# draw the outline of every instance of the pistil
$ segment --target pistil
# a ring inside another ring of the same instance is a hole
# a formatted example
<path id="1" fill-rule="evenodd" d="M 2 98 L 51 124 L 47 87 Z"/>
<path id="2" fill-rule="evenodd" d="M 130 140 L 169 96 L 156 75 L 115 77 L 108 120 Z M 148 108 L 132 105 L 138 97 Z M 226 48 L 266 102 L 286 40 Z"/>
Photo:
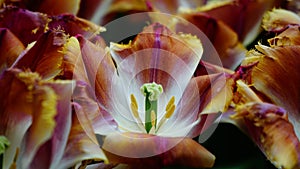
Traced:
<path id="1" fill-rule="evenodd" d="M 145 98 L 145 128 L 147 133 L 149 133 L 152 128 L 156 129 L 157 119 L 157 113 L 158 99 L 160 95 L 163 91 L 163 89 L 161 85 L 154 82 L 152 83 L 145 83 L 141 88 L 141 92 L 144 94 Z"/>

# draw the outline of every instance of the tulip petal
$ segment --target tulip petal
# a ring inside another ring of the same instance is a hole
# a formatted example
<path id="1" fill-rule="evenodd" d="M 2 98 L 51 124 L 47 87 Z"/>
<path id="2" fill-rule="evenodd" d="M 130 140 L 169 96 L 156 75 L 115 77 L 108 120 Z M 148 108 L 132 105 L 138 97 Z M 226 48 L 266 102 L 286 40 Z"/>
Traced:
<path id="1" fill-rule="evenodd" d="M 87 114 L 89 118 L 92 122 L 95 132 L 100 134 L 104 134 L 116 129 L 116 124 L 109 113 L 112 109 L 112 95 L 110 94 L 112 89 L 112 77 L 115 71 L 115 67 L 111 57 L 104 48 L 98 44 L 94 44 L 90 42 L 81 36 L 77 36 L 77 38 L 71 37 L 68 42 L 65 49 L 65 75 L 63 75 L 67 78 L 73 78 L 80 81 L 78 84 L 74 94 L 74 98 L 82 107 Z"/>
<path id="2" fill-rule="evenodd" d="M 31 95 L 30 91 L 26 88 L 30 87 L 23 81 L 16 76 L 17 72 L 13 71 L 5 71 L 1 77 L 0 82 L 0 87 L 3 89 L 7 89 L 0 93 L 1 100 L 0 105 L 1 111 L 0 128 L 0 135 L 6 136 L 10 143 L 10 145 L 4 154 L 3 160 L 3 164 L 0 164 L 5 168 L 9 168 L 13 161 L 17 149 L 20 149 L 21 141 L 26 131 L 32 123 L 32 117 L 31 115 L 32 111 L 29 105 L 29 99 Z M 16 102 L 18 106 L 15 105 Z"/>
<path id="3" fill-rule="evenodd" d="M 98 161 L 102 161 L 107 162 L 107 160 L 98 143 L 91 124 L 88 118 L 83 110 L 79 104 L 74 103 L 73 105 L 76 113 L 72 113 L 72 125 L 64 155 L 59 164 L 58 168 L 62 169 L 67 168 L 74 166 L 84 160 L 92 159 Z"/>
<path id="4" fill-rule="evenodd" d="M 49 17 L 51 20 L 48 25 L 51 30 L 61 29 L 62 30 L 67 34 L 71 36 L 81 35 L 88 39 L 91 39 L 100 33 L 106 30 L 105 28 L 95 24 L 89 21 L 75 16 L 70 14 L 63 14 Z"/>
<path id="5" fill-rule="evenodd" d="M 44 13 L 51 15 L 57 15 L 63 13 L 68 13 L 77 14 L 78 10 L 79 10 L 80 0 L 65 1 L 53 0 L 42 0 L 36 1 L 32 0 L 20 1 L 10 1 L 10 0 L 5 2 L 6 5 L 18 6 L 18 7 L 27 9 L 31 11 L 36 11 Z"/>
<path id="6" fill-rule="evenodd" d="M 125 86 L 134 78 L 138 78 L 140 87 L 142 84 L 154 81 L 162 85 L 165 91 L 168 91 L 173 85 L 168 81 L 173 78 L 180 88 L 180 90 L 184 90 L 199 62 L 203 52 L 201 43 L 195 36 L 181 34 L 177 35 L 173 33 L 167 28 L 157 23 L 146 27 L 144 31 L 137 36 L 134 41 L 126 45 L 111 44 L 111 53 L 116 62 L 119 67 L 118 70 L 126 80 L 124 80 Z M 132 68 L 125 65 L 124 63 L 136 66 Z M 174 67 L 182 67 L 182 71 L 179 71 Z M 169 76 L 169 79 L 164 77 Z"/>
<path id="7" fill-rule="evenodd" d="M 247 131 L 254 140 L 272 163 L 278 168 L 294 169 L 300 167 L 300 143 L 294 131 L 293 125 L 289 122 L 287 114 L 284 109 L 275 105 L 264 103 L 249 102 L 236 108 L 237 115 L 236 113 L 232 118 L 242 118 L 244 122 L 247 127 Z"/>
<path id="8" fill-rule="evenodd" d="M 232 0 L 225 1 L 220 1 L 217 3 L 213 2 L 208 5 L 199 7 L 197 10 L 200 12 L 203 12 L 216 19 L 222 21 L 231 28 L 238 34 L 239 39 L 243 44 L 247 45 L 253 41 L 258 35 L 260 31 L 260 26 L 262 19 L 263 14 L 268 10 L 273 8 L 275 4 L 275 0 L 267 0 L 269 1 L 261 0 L 254 1 L 244 0 L 238 0 L 240 1 Z"/>
<path id="9" fill-rule="evenodd" d="M 289 119 L 293 124 L 295 128 L 297 136 L 300 138 L 300 130 L 299 132 L 300 124 L 299 122 L 300 118 L 299 114 L 300 106 L 297 101 L 300 100 L 300 93 L 298 92 L 300 79 L 297 73 L 300 71 L 299 66 L 299 61 L 298 57 L 300 54 L 300 47 L 295 45 L 280 47 L 276 46 L 272 47 L 262 46 L 264 45 L 258 45 L 257 48 L 262 54 L 258 59 L 258 64 L 252 69 L 251 74 L 251 83 L 258 91 L 262 93 L 270 99 L 273 103 L 286 109 L 289 113 Z"/>
<path id="10" fill-rule="evenodd" d="M 64 55 L 62 51 L 63 51 L 64 46 L 68 39 L 67 35 L 60 31 L 54 31 L 56 32 L 49 31 L 41 36 L 31 49 L 28 50 L 22 57 L 18 59 L 14 66 L 15 67 L 26 70 L 29 69 L 32 71 L 37 72 L 45 79 L 51 79 L 60 74 L 62 70 L 62 64 Z"/>
<path id="11" fill-rule="evenodd" d="M 143 168 L 160 168 L 164 166 L 178 165 L 182 165 L 192 167 L 211 167 L 214 163 L 215 157 L 209 152 L 199 144 L 193 140 L 188 138 L 172 138 L 162 137 L 144 134 L 124 133 L 114 133 L 106 137 L 104 141 L 103 148 L 107 156 L 111 163 L 125 163 L 137 167 L 139 166 Z"/>
<path id="12" fill-rule="evenodd" d="M 81 106 L 82 111 L 84 111 L 91 122 L 93 127 L 94 132 L 101 135 L 106 135 L 113 132 L 117 130 L 117 125 L 115 121 L 111 115 L 105 110 L 101 108 L 98 104 L 96 99 L 92 99 L 93 97 L 90 93 L 88 89 L 89 86 L 86 83 L 82 82 L 77 82 L 77 85 L 75 91 L 74 90 L 73 101 L 75 102 Z"/>
<path id="13" fill-rule="evenodd" d="M 61 30 L 67 34 L 71 36 L 75 36 L 78 34 L 80 34 L 87 38 L 91 39 L 101 32 L 105 31 L 105 28 L 97 25 L 89 21 L 75 16 L 70 14 L 63 14 L 55 16 L 48 16 L 44 14 L 37 12 L 33 12 L 15 7 L 7 7 L 3 8 L 0 12 L 3 17 L 0 21 L 0 27 L 7 28 L 20 39 L 25 46 L 38 39 L 40 35 L 41 35 L 50 29 L 54 31 Z"/>
<path id="14" fill-rule="evenodd" d="M 71 96 L 73 92 L 74 82 L 70 81 L 56 81 L 54 82 L 49 82 L 43 83 L 39 86 L 35 86 L 33 93 L 36 93 L 33 96 L 35 102 L 33 112 L 33 119 L 32 124 L 27 132 L 20 155 L 20 164 L 25 168 L 29 167 L 32 168 L 54 168 L 58 165 L 59 159 L 63 156 L 63 151 L 66 145 L 68 133 L 69 133 L 71 124 Z"/>
<path id="15" fill-rule="evenodd" d="M 7 29 L 3 28 L 0 28 L 0 45 L 1 43 L 0 50 L 0 73 L 1 75 L 3 71 L 8 68 L 14 63 L 17 58 L 25 48 L 20 40 L 12 34 L 12 32 Z"/>
<path id="16" fill-rule="evenodd" d="M 178 14 L 201 30 L 196 32 L 192 26 L 188 25 L 184 22 L 178 22 L 176 26 L 176 30 L 180 32 L 188 32 L 196 34 L 200 39 L 206 41 L 203 37 L 202 32 L 205 34 L 216 50 L 222 62 L 222 66 L 227 67 L 225 68 L 235 69 L 241 61 L 246 50 L 239 42 L 238 35 L 228 26 L 221 21 L 214 18 L 204 13 L 191 10 L 186 11 L 182 11 Z M 211 53 L 205 54 L 209 56 L 202 56 L 208 59 L 207 61 L 213 63 L 215 62 L 215 58 L 211 56 L 210 57 Z M 212 50 L 207 41 L 204 45 L 204 50 L 212 51 Z"/>
<path id="17" fill-rule="evenodd" d="M 45 30 L 49 29 L 47 27 L 48 22 L 50 21 L 46 15 L 37 12 L 33 12 L 26 10 L 20 9 L 16 7 L 11 7 L 10 6 L 3 8 L 0 12 L 2 17 L 0 21 L 0 27 L 7 28 L 17 37 L 19 38 L 22 43 L 26 46 L 30 43 L 37 40 L 41 33 L 42 34 Z"/>
<path id="18" fill-rule="evenodd" d="M 300 25 L 300 17 L 296 14 L 290 11 L 283 9 L 274 9 L 271 11 L 267 12 L 264 16 L 263 23 L 262 25 L 265 30 L 270 31 L 281 31 L 288 27 L 290 25 Z"/>

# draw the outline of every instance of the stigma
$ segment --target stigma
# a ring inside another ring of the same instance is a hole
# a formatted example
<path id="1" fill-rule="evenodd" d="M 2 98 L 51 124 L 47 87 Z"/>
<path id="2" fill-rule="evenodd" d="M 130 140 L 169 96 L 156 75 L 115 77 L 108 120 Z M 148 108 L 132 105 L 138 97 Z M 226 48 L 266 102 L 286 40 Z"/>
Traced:
<path id="1" fill-rule="evenodd" d="M 144 104 L 145 102 L 145 118 L 143 122 L 141 118 L 140 118 L 137 101 L 134 95 L 132 93 L 130 96 L 130 106 L 133 116 L 142 132 L 150 134 L 156 134 L 160 127 L 165 124 L 165 123 L 173 114 L 175 110 L 175 98 L 173 95 L 170 99 L 165 109 L 164 115 L 160 121 L 159 124 L 157 120 L 158 114 L 157 109 L 158 111 L 158 101 L 160 96 L 163 92 L 163 88 L 162 85 L 154 83 L 146 83 L 142 85 L 140 89 L 142 93 L 145 97 Z"/>

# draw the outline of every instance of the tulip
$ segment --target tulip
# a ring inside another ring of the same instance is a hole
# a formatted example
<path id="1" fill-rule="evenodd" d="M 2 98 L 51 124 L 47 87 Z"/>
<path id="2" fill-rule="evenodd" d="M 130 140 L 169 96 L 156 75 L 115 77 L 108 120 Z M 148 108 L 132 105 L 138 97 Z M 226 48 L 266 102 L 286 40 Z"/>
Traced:
<path id="1" fill-rule="evenodd" d="M 299 61 L 298 57 L 300 53 L 299 42 L 299 25 L 295 24 L 299 17 L 288 11 L 274 9 L 273 11 L 267 13 L 263 18 L 270 18 L 264 21 L 263 27 L 271 31 L 276 31 L 281 32 L 276 36 L 268 40 L 269 46 L 260 44 L 256 45 L 256 51 L 252 50 L 248 52 L 247 56 L 237 72 L 236 87 L 237 88 L 233 102 L 233 110 L 231 118 L 233 118 L 233 123 L 247 133 L 259 147 L 269 160 L 278 168 L 297 169 L 300 165 L 299 119 L 299 85 L 300 80 L 297 74 L 299 71 Z M 291 17 L 290 22 L 282 15 Z"/>

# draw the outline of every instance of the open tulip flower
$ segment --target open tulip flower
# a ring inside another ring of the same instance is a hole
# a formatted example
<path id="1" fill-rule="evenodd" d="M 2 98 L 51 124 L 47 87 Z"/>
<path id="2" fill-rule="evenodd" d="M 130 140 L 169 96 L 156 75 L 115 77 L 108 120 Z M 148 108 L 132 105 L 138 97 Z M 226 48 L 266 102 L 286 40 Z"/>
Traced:
<path id="1" fill-rule="evenodd" d="M 97 133 L 105 136 L 102 147 L 111 163 L 124 163 L 138 167 L 159 168 L 163 166 L 179 164 L 195 167 L 212 167 L 215 157 L 191 138 L 200 134 L 208 125 L 214 121 L 215 115 L 200 114 L 208 104 L 203 104 L 201 97 L 208 95 L 212 96 L 217 94 L 216 92 L 200 93 L 198 89 L 210 87 L 210 76 L 206 75 L 207 79 L 194 77 L 192 76 L 201 58 L 203 50 L 199 39 L 189 34 L 175 34 L 166 27 L 158 23 L 154 23 L 146 28 L 132 41 L 127 44 L 110 43 L 110 51 L 112 59 L 108 53 L 102 54 L 103 58 L 93 65 L 98 67 L 89 67 L 87 72 L 94 72 L 95 79 L 89 82 L 94 85 L 96 101 L 100 109 L 95 116 L 101 116 L 96 123 L 98 128 Z M 92 62 L 97 46 L 79 37 L 84 55 L 85 64 Z M 91 113 L 91 105 L 84 100 L 91 99 L 78 92 L 74 100 L 82 104 L 85 109 Z M 75 66 L 75 77 L 86 70 Z M 212 114 L 221 110 L 209 109 Z M 225 80 L 220 73 L 218 78 Z M 108 114 L 114 119 L 108 118 Z M 116 67 L 112 61 L 113 57 Z M 212 99 L 207 96 L 207 100 Z M 93 106 L 97 109 L 97 105 Z"/>

